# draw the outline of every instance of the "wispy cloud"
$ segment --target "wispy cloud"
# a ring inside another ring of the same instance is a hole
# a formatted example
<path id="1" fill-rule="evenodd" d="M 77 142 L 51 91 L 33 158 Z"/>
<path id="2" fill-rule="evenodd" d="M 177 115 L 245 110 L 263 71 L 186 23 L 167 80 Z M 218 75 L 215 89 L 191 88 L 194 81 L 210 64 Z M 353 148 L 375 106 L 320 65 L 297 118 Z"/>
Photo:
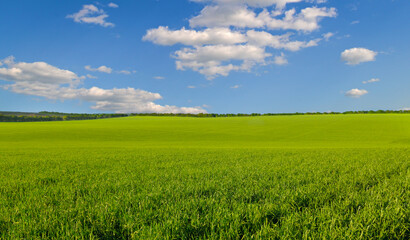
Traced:
<path id="1" fill-rule="evenodd" d="M 329 41 L 331 37 L 333 37 L 335 34 L 331 32 L 327 32 L 329 33 L 326 33 L 322 35 L 325 41 Z"/>
<path id="2" fill-rule="evenodd" d="M 278 65 L 287 65 L 288 63 L 288 61 L 285 56 L 284 53 L 280 53 L 282 54 L 279 56 L 275 56 L 274 61 L 275 64 Z"/>
<path id="3" fill-rule="evenodd" d="M 100 25 L 104 27 L 112 27 L 116 26 L 112 23 L 105 20 L 105 19 L 110 16 L 103 11 L 105 10 L 100 9 L 94 5 L 91 4 L 87 5 L 83 5 L 83 8 L 77 12 L 73 14 L 69 15 L 67 15 L 67 18 L 72 18 L 75 22 L 80 23 L 95 24 Z"/>
<path id="4" fill-rule="evenodd" d="M 122 74 L 128 75 L 131 74 L 131 71 L 125 70 L 119 70 L 121 71 L 117 71 L 117 73 Z"/>
<path id="5" fill-rule="evenodd" d="M 85 66 L 85 69 L 89 71 L 97 72 L 101 72 L 111 74 L 113 70 L 112 68 L 105 66 L 104 65 L 97 68 L 93 68 L 89 65 Z"/>
<path id="6" fill-rule="evenodd" d="M 380 79 L 378 78 L 372 78 L 372 79 L 365 81 L 361 82 L 364 84 L 372 83 L 379 82 L 380 82 Z"/>
<path id="7" fill-rule="evenodd" d="M 137 71 L 121 70 L 115 71 L 110 67 L 105 66 L 103 65 L 99 67 L 95 68 L 93 68 L 89 65 L 88 65 L 84 67 L 86 70 L 96 72 L 100 72 L 110 74 L 114 72 L 115 73 L 119 74 L 130 75 L 131 73 L 135 73 Z"/>
<path id="8" fill-rule="evenodd" d="M 108 4 L 109 7 L 113 8 L 117 8 L 120 6 L 112 2 Z"/>
<path id="9" fill-rule="evenodd" d="M 90 79 L 96 79 L 99 78 L 90 74 L 87 74 L 86 77 Z"/>

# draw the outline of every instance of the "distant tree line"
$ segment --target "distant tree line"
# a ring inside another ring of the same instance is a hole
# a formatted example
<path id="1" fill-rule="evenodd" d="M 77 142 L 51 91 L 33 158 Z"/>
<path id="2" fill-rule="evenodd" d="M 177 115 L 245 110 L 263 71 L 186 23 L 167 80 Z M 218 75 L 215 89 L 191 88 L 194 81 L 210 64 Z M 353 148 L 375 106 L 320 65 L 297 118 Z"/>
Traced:
<path id="1" fill-rule="evenodd" d="M 38 114 L 10 115 L 0 114 L 0 122 L 33 122 L 56 121 L 60 121 L 81 120 L 102 119 L 106 118 L 125 117 L 130 116 L 127 114 L 69 114 L 57 113 L 41 112 Z"/>
<path id="2" fill-rule="evenodd" d="M 171 113 L 133 113 L 129 116 L 164 116 L 193 117 L 206 118 L 229 117 L 242 117 L 265 116 L 281 116 L 304 115 L 324 115 L 347 114 L 387 114 L 396 113 L 403 114 L 410 113 L 410 110 L 378 110 L 376 111 L 370 110 L 368 111 L 357 111 L 335 112 L 314 112 L 298 113 L 300 112 L 292 113 L 263 113 L 265 114 L 257 113 L 250 113 L 252 114 L 240 113 L 236 114 L 230 113 L 226 114 L 206 113 L 193 114 Z"/>
<path id="3" fill-rule="evenodd" d="M 314 112 L 298 113 L 300 112 L 292 113 L 264 113 L 266 114 L 254 113 L 249 114 L 243 113 L 234 114 L 232 113 L 227 114 L 205 113 L 194 114 L 174 113 L 143 113 L 121 114 L 79 114 L 71 113 L 49 112 L 43 111 L 38 113 L 4 114 L 0 113 L 0 122 L 33 122 L 56 121 L 83 120 L 111 118 L 134 116 L 152 116 L 175 117 L 186 117 L 209 118 L 232 117 L 243 117 L 266 116 L 281 116 L 304 115 L 325 115 L 348 114 L 393 114 L 391 113 L 400 114 L 409 114 L 410 110 L 379 110 L 375 111 L 371 110 L 369 111 L 357 111 L 335 112 Z"/>

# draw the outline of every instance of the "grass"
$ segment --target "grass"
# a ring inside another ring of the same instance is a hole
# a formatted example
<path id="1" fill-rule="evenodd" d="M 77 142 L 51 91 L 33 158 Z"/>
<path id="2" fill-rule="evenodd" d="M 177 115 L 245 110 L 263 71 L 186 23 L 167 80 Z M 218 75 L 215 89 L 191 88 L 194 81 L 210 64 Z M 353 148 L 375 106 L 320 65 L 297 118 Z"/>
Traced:
<path id="1" fill-rule="evenodd" d="M 338 115 L 217 118 L 137 117 L 84 121 L 33 123 L 0 123 L 0 239 L 263 239 L 410 239 L 410 115 Z"/>

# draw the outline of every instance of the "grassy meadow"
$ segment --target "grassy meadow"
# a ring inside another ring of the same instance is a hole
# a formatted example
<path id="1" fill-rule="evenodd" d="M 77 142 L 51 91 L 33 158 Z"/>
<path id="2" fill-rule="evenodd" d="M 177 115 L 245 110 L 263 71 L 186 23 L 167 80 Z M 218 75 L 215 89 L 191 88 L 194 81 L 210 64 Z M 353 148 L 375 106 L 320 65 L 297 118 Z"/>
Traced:
<path id="1" fill-rule="evenodd" d="M 159 117 L 139 117 L 78 121 L 18 123 L 0 123 L 0 239 L 410 239 L 410 114 L 278 116 L 219 118 Z"/>

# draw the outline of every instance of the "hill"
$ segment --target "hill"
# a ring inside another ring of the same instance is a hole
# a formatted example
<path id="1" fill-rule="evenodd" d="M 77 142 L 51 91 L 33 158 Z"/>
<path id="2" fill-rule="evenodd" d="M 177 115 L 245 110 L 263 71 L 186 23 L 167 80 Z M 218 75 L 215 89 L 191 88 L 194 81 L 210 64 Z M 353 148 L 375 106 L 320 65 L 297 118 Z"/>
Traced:
<path id="1" fill-rule="evenodd" d="M 0 239 L 41 239 L 45 238 L 64 239 L 82 238 L 97 239 L 410 239 L 410 114 L 357 114 L 352 115 L 326 115 L 266 116 L 231 118 L 157 117 L 132 117 L 77 121 L 13 123 L 0 123 Z"/>

